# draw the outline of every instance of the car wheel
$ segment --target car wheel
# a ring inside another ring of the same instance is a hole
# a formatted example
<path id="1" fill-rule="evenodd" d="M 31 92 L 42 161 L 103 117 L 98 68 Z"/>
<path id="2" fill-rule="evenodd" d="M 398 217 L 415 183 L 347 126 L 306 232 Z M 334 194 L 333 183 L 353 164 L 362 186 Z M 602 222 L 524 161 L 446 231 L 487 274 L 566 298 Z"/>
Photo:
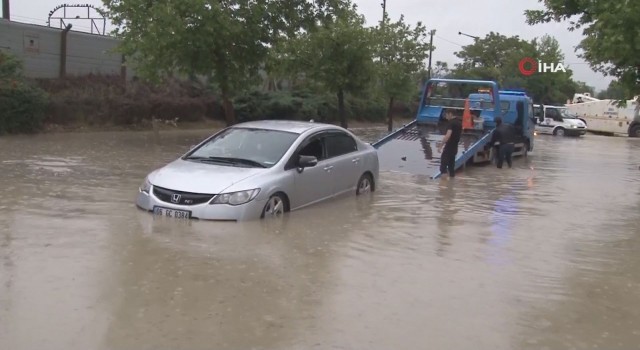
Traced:
<path id="1" fill-rule="evenodd" d="M 273 194 L 269 199 L 265 205 L 262 213 L 261 218 L 275 218 L 283 216 L 286 211 L 287 211 L 286 202 L 285 198 L 280 194 Z"/>
<path id="2" fill-rule="evenodd" d="M 372 178 L 370 174 L 366 173 L 360 177 L 360 178 L 358 182 L 356 191 L 356 195 L 360 195 L 366 193 L 373 192 L 374 188 L 374 186 Z"/>
<path id="3" fill-rule="evenodd" d="M 561 127 L 556 129 L 555 129 L 553 133 L 555 135 L 560 136 L 564 136 L 565 134 L 565 129 Z"/>
<path id="4" fill-rule="evenodd" d="M 637 138 L 640 137 L 640 125 L 634 125 L 629 131 L 629 137 L 633 137 Z"/>

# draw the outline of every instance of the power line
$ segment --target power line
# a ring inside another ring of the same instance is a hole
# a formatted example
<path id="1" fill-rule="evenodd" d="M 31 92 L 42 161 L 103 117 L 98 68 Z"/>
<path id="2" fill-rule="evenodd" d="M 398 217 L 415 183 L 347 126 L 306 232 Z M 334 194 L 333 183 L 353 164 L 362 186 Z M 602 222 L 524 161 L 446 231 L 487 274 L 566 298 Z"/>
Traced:
<path id="1" fill-rule="evenodd" d="M 434 35 L 438 38 L 452 44 L 456 45 L 460 47 L 461 47 L 465 46 L 458 43 L 452 41 L 437 35 Z"/>

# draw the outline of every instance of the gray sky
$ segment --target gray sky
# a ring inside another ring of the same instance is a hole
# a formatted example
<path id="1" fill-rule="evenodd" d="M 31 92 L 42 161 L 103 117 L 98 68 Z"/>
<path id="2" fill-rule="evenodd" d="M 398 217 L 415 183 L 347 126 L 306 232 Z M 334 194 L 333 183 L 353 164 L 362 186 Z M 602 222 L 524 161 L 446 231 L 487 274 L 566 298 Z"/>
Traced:
<path id="1" fill-rule="evenodd" d="M 571 32 L 567 30 L 567 23 L 554 23 L 541 25 L 529 26 L 525 23 L 524 10 L 543 8 L 537 0 L 452 0 L 448 1 L 438 0 L 387 0 L 387 11 L 392 20 L 397 20 L 403 13 L 407 22 L 414 24 L 420 20 L 430 29 L 435 29 L 434 44 L 436 48 L 433 54 L 433 61 L 446 61 L 450 66 L 460 61 L 455 57 L 454 52 L 460 50 L 462 45 L 467 45 L 473 42 L 472 38 L 458 35 L 459 31 L 476 36 L 483 37 L 492 30 L 508 36 L 517 35 L 527 40 L 547 34 L 554 36 L 559 42 L 565 56 L 564 64 L 573 70 L 575 80 L 583 81 L 599 90 L 606 88 L 612 79 L 593 72 L 583 60 L 578 58 L 574 49 L 583 37 L 580 31 Z M 102 5 L 101 0 L 11 0 L 11 10 L 12 20 L 30 23 L 45 24 L 50 10 L 61 3 Z M 369 25 L 375 25 L 382 16 L 382 0 L 352 0 L 359 6 L 359 12 L 365 15 Z M 75 30 L 90 31 L 90 24 L 85 21 L 72 21 Z"/>

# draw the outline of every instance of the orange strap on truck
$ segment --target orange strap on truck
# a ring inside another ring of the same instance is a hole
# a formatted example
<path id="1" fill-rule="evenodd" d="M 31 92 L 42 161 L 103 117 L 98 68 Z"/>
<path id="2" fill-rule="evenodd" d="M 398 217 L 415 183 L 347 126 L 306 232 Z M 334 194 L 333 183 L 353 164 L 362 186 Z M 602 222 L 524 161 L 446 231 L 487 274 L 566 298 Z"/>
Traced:
<path id="1" fill-rule="evenodd" d="M 469 103 L 469 99 L 466 99 L 465 102 L 463 115 L 462 120 L 462 125 L 463 129 L 472 129 L 474 128 L 473 123 L 473 119 L 472 115 L 470 111 Z"/>

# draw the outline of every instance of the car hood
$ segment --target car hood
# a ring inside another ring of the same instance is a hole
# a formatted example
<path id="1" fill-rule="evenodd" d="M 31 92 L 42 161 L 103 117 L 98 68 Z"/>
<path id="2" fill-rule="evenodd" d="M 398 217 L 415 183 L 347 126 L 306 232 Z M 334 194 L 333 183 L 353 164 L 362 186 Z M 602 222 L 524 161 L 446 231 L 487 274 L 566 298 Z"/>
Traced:
<path id="1" fill-rule="evenodd" d="M 149 176 L 149 180 L 152 185 L 178 191 L 186 192 L 199 193 L 216 194 L 220 193 L 230 186 L 248 178 L 264 172 L 269 169 L 226 166 L 208 163 L 203 163 L 179 159 L 153 172 Z"/>
<path id="2" fill-rule="evenodd" d="M 564 120 L 568 125 L 580 127 L 585 127 L 585 125 L 581 120 L 577 119 L 573 119 L 565 118 Z"/>

